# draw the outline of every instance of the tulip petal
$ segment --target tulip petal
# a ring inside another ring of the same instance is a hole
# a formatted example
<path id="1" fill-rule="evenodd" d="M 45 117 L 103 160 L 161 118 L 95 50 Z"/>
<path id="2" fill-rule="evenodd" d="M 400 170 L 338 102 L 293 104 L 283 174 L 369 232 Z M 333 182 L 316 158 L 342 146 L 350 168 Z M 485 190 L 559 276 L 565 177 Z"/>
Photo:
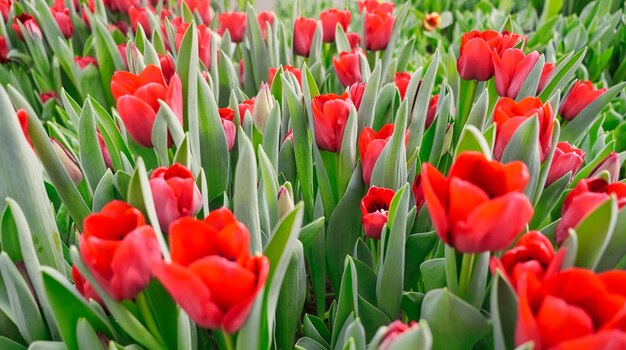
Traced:
<path id="1" fill-rule="evenodd" d="M 610 330 L 606 331 L 603 331 L 596 334 L 586 336 L 563 342 L 557 345 L 553 350 L 595 350 L 599 349 L 608 350 L 621 350 L 626 349 L 626 333 L 615 330 Z"/>
<path id="2" fill-rule="evenodd" d="M 445 243 L 450 244 L 451 242 L 448 231 L 448 222 L 445 208 L 448 206 L 448 181 L 435 167 L 425 162 L 422 167 L 422 186 L 427 207 L 436 231 L 439 236 Z"/>
<path id="3" fill-rule="evenodd" d="M 547 296 L 543 301 L 536 317 L 539 329 L 541 330 L 542 340 L 541 345 L 547 349 L 557 345 L 562 342 L 567 340 L 574 339 L 593 333 L 594 328 L 593 321 L 584 310 L 576 306 L 567 304 L 564 300 L 551 296 Z"/>
<path id="4" fill-rule="evenodd" d="M 264 288 L 269 272 L 269 262 L 266 256 L 254 256 L 249 259 L 247 263 L 250 270 L 254 272 L 257 278 L 253 293 L 243 298 L 228 311 L 225 316 L 223 322 L 224 329 L 228 332 L 234 332 L 240 328 L 245 322 L 257 296 L 258 292 Z"/>
<path id="5" fill-rule="evenodd" d="M 457 222 L 461 222 L 466 220 L 467 216 L 471 213 L 473 209 L 488 201 L 489 201 L 489 196 L 480 188 L 472 184 L 457 177 L 450 178 L 449 192 L 448 217 L 448 222 L 452 225 Z"/>
<path id="6" fill-rule="evenodd" d="M 600 193 L 588 192 L 577 196 L 570 202 L 562 216 L 560 221 L 556 229 L 556 240 L 557 244 L 562 244 L 568 236 L 568 231 L 570 228 L 574 228 L 590 214 L 594 210 L 605 201 L 609 199 L 609 195 L 605 193 Z"/>
<path id="7" fill-rule="evenodd" d="M 117 108 L 121 118 L 127 131 L 134 141 L 141 146 L 146 147 L 152 147 L 152 129 L 156 115 L 155 112 L 149 104 L 133 96 L 121 96 L 117 101 Z"/>
<path id="8" fill-rule="evenodd" d="M 183 216 L 179 209 L 177 194 L 164 178 L 154 178 L 150 180 L 150 186 L 154 201 L 155 208 L 161 229 L 166 232 L 170 232 L 170 224 L 176 220 Z"/>

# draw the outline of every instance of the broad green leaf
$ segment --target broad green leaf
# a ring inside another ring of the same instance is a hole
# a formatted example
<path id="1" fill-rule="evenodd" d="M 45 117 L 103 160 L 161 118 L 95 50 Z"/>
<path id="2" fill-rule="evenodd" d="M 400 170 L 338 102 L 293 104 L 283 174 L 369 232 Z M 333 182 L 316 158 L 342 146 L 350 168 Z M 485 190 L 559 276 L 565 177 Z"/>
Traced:
<path id="1" fill-rule="evenodd" d="M 239 128 L 239 158 L 236 166 L 234 182 L 234 189 L 233 200 L 234 212 L 239 221 L 245 224 L 250 232 L 250 249 L 252 253 L 260 252 L 262 248 L 259 213 L 257 191 L 257 166 L 253 147 L 250 141 L 241 128 Z"/>
<path id="2" fill-rule="evenodd" d="M 576 266 L 595 270 L 601 259 L 604 252 L 614 233 L 618 215 L 617 199 L 613 196 L 594 210 L 583 220 L 579 223 L 575 229 L 578 240 L 578 250 L 576 258 Z"/>
<path id="3" fill-rule="evenodd" d="M 530 176 L 530 181 L 526 188 L 526 193 L 530 198 L 535 190 L 536 185 L 538 181 L 540 166 L 539 133 L 539 121 L 536 115 L 521 123 L 509 141 L 502 154 L 500 162 L 507 163 L 518 160 L 524 162 L 528 168 Z"/>
<path id="4" fill-rule="evenodd" d="M 494 347 L 497 349 L 509 349 L 514 347 L 514 337 L 517 320 L 517 309 L 518 301 L 515 291 L 511 286 L 504 276 L 501 271 L 497 271 L 494 278 L 491 283 L 490 302 L 490 307 L 493 324 L 493 331 Z"/>
<path id="5" fill-rule="evenodd" d="M 79 131 L 78 135 L 79 139 L 80 161 L 91 189 L 95 191 L 97 186 L 105 172 L 106 168 L 103 158 L 98 139 L 96 126 L 96 122 L 92 106 L 89 100 L 86 100 L 80 116 Z"/>

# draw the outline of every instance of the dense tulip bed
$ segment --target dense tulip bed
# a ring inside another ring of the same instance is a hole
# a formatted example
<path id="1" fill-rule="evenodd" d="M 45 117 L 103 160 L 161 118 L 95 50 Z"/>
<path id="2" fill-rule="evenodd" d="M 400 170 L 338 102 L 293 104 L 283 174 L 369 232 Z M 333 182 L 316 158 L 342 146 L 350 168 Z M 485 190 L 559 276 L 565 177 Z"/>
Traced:
<path id="1" fill-rule="evenodd" d="M 622 1 L 497 0 L 380 2 L 373 0 L 343 2 L 277 1 L 274 11 L 256 11 L 253 3 L 210 0 L 0 0 L 0 126 L 0 349 L 241 349 L 371 350 L 446 349 L 626 349 L 626 187 L 623 163 L 626 158 L 626 4 Z"/>

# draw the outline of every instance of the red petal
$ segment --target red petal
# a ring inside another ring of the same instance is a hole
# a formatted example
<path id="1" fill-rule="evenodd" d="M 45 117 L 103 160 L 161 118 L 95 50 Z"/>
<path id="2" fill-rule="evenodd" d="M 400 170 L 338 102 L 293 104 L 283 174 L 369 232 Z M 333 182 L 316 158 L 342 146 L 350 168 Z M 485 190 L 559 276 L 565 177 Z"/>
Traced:
<path id="1" fill-rule="evenodd" d="M 564 341 L 581 337 L 593 333 L 594 329 L 593 321 L 583 309 L 572 305 L 568 305 L 564 300 L 551 296 L 547 296 L 543 301 L 537 315 L 537 321 L 542 337 L 541 345 L 547 349 L 555 346 Z"/>
<path id="2" fill-rule="evenodd" d="M 439 236 L 444 242 L 449 244 L 451 243 L 448 230 L 449 230 L 446 209 L 448 205 L 448 190 L 449 182 L 437 169 L 428 163 L 424 163 L 422 166 L 422 186 L 427 207 L 431 217 L 434 226 Z"/>
<path id="3" fill-rule="evenodd" d="M 151 106 L 140 99 L 130 95 L 120 97 L 117 101 L 117 108 L 121 118 L 127 131 L 135 142 L 141 146 L 146 147 L 152 147 L 152 129 L 156 115 Z"/>

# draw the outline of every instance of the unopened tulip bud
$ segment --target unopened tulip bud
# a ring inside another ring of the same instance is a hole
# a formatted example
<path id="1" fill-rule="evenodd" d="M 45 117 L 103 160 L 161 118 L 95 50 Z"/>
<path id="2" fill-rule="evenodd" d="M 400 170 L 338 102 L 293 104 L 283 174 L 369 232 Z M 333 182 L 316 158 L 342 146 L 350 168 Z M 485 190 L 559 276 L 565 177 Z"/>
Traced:
<path id="1" fill-rule="evenodd" d="M 278 203 L 279 217 L 282 217 L 291 211 L 294 207 L 293 199 L 289 191 L 285 186 L 281 186 L 280 190 L 278 192 Z"/>
<path id="2" fill-rule="evenodd" d="M 592 171 L 589 178 L 599 177 L 602 173 L 606 171 L 609 175 L 608 179 L 609 183 L 617 182 L 619 179 L 620 167 L 620 163 L 619 156 L 616 152 L 611 152 L 608 156 L 597 165 Z"/>
<path id="3" fill-rule="evenodd" d="M 50 140 L 54 149 L 56 153 L 70 177 L 75 184 L 79 184 L 82 180 L 83 176 L 77 162 L 71 154 L 55 139 L 51 138 Z"/>
<path id="4" fill-rule="evenodd" d="M 263 83 L 257 96 L 254 106 L 252 115 L 254 124 L 258 130 L 262 133 L 264 129 L 265 125 L 270 113 L 274 106 L 274 98 L 271 94 L 268 83 Z"/>

